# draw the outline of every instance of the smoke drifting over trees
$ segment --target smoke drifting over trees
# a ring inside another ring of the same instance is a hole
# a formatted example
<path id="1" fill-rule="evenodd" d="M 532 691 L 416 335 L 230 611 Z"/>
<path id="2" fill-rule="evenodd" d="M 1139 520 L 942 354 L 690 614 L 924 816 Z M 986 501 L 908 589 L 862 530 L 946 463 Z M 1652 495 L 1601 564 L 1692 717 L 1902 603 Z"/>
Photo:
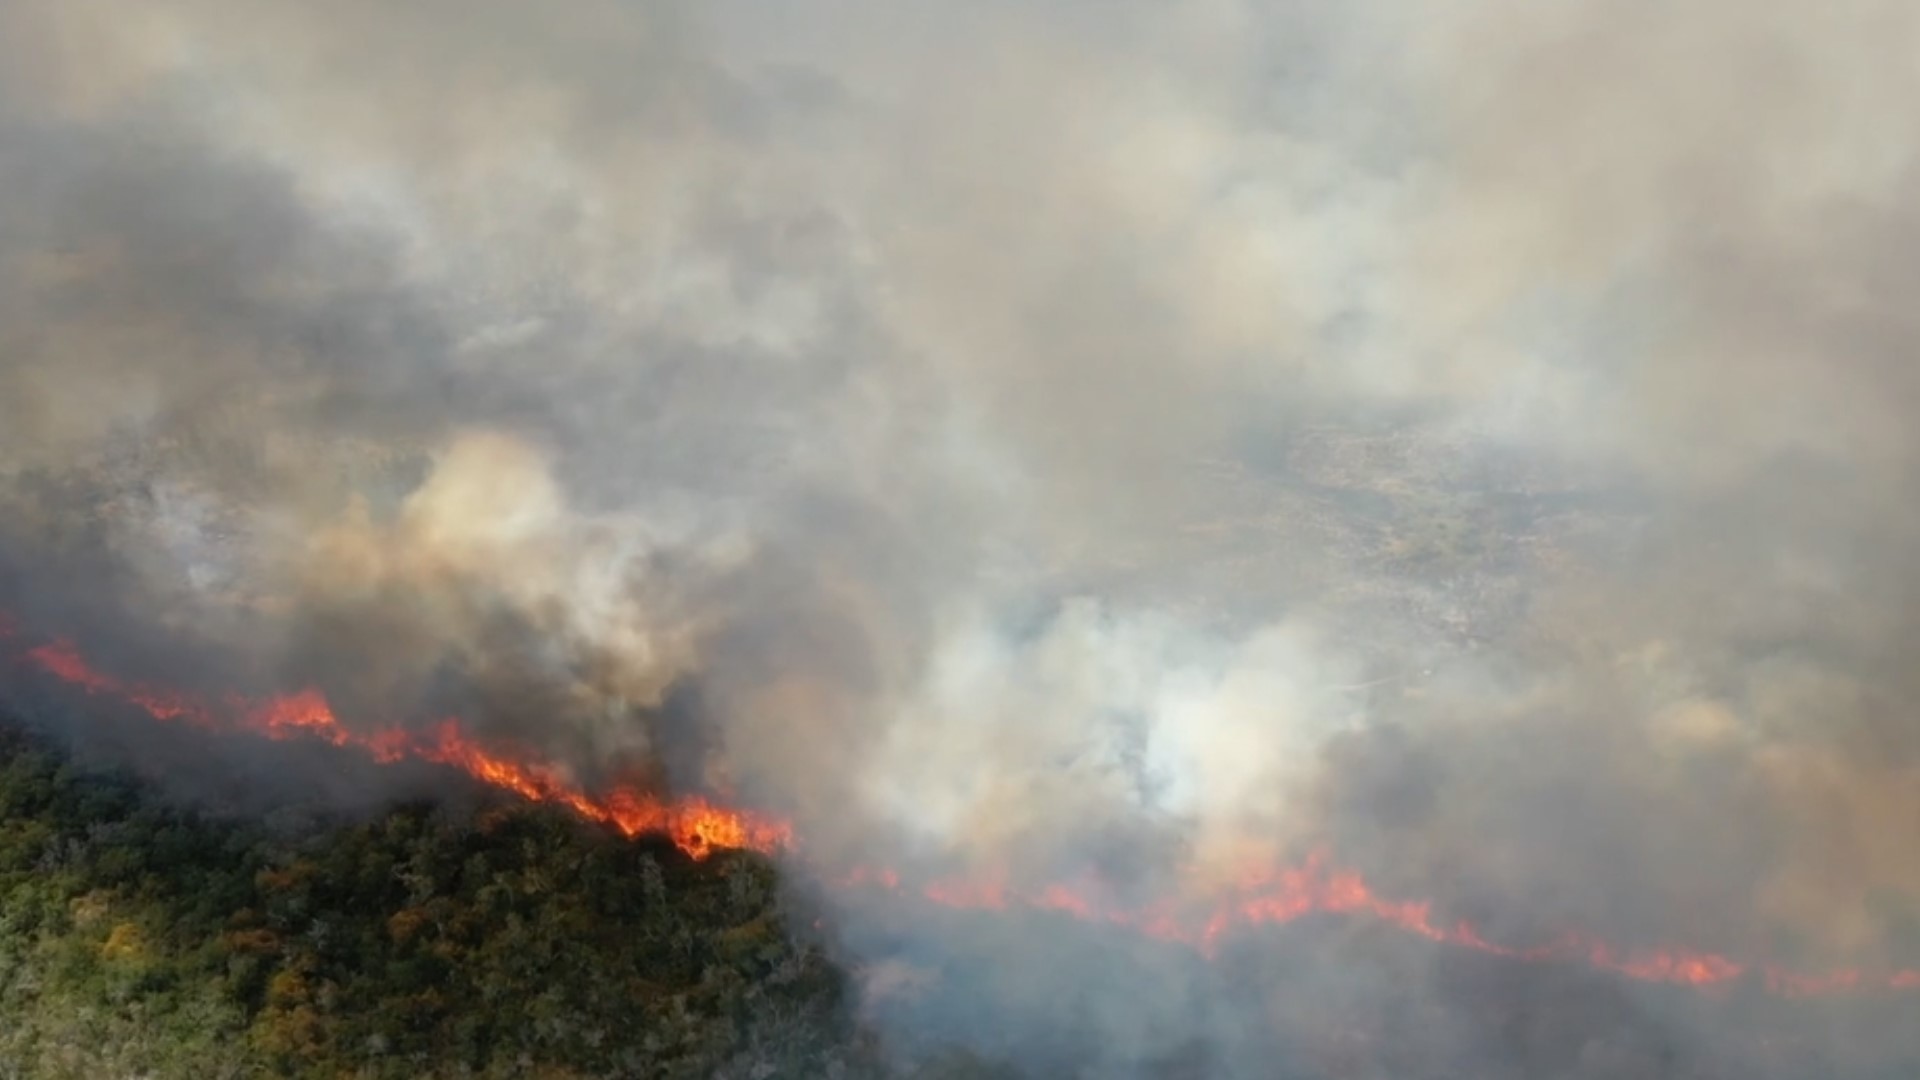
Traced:
<path id="1" fill-rule="evenodd" d="M 1895 1 L 1632 3 L 823 3 L 588 1 L 555 13 L 504 0 L 334 4 L 0 0 L 0 606 L 43 633 L 70 636 L 118 674 L 222 694 L 319 688 L 345 723 L 430 723 L 450 713 L 563 761 L 583 778 L 643 767 L 675 790 L 725 795 L 793 818 L 815 858 L 998 872 L 1017 882 L 1090 874 L 1129 898 L 1182 896 L 1322 846 L 1387 888 L 1521 941 L 1565 930 L 1822 966 L 1920 963 L 1920 720 L 1915 720 L 1920 378 L 1907 287 L 1920 273 L 1912 188 L 1919 15 Z M 985 1016 L 1041 972 L 1081 986 L 1074 1004 L 1027 1002 L 1033 1021 L 1152 1034 L 1108 1042 L 1110 1071 L 1237 1035 L 1193 1021 L 1181 974 L 1159 995 L 1111 998 L 1069 945 L 919 924 L 872 938 L 870 960 L 907 941 L 1010 973 L 978 984 Z M 1494 991 L 1449 969 L 1398 976 L 1357 965 L 1345 994 L 1440 1002 Z M 1908 1033 L 1836 1033 L 1823 1061 L 1912 1060 Z M 1674 1045 L 1712 1056 L 1713 1025 L 1676 1015 Z M 1596 1056 L 1566 1075 L 1626 1075 Z M 1290 995 L 1275 1024 L 1311 1025 Z"/>

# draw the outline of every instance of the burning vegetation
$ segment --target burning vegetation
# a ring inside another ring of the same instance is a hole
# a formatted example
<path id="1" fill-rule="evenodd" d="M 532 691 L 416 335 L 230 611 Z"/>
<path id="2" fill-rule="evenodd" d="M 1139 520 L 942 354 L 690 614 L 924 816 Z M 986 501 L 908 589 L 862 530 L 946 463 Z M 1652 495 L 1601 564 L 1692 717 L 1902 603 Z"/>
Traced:
<path id="1" fill-rule="evenodd" d="M 240 815 L 156 832 L 124 791 L 85 824 L 98 784 L 22 748 L 7 817 L 0 937 L 0 1072 L 136 1073 L 33 1035 L 65 1016 L 202 1033 L 160 1073 L 770 1075 L 936 1066 L 951 1049 L 1044 1077 L 1731 1078 L 1920 1075 L 1920 545 L 1920 356 L 1916 10 L 1908 0 L 1461 0 L 1457 3 L 943 4 L 577 0 L 559 14 L 516 0 L 0 0 L 0 704 L 88 768 L 128 766 L 178 805 Z"/>
<path id="2" fill-rule="evenodd" d="M 1309 915 L 1340 915 L 1372 919 L 1433 942 L 1526 962 L 1580 964 L 1634 980 L 1709 989 L 1750 981 L 1775 994 L 1796 997 L 1920 990 L 1920 969 L 1803 971 L 1683 949 L 1624 947 L 1571 932 L 1541 945 L 1517 946 L 1491 942 L 1467 920 L 1444 921 L 1427 901 L 1383 899 L 1359 873 L 1339 867 L 1322 851 L 1295 866 L 1250 869 L 1222 896 L 1180 899 L 1138 911 L 1103 904 L 1097 888 L 1058 883 L 1033 892 L 1017 892 L 994 880 L 935 879 L 914 890 L 921 899 L 941 906 L 999 911 L 1014 907 L 1053 912 L 1215 952 L 1224 938 L 1245 928 L 1293 922 Z M 56 641 L 21 650 L 17 660 L 84 691 L 130 703 L 161 721 L 185 723 L 205 732 L 243 734 L 277 740 L 310 739 L 362 752 L 378 762 L 421 761 L 456 769 L 484 784 L 612 827 L 624 836 L 659 835 L 697 861 L 727 849 L 803 856 L 790 823 L 756 811 L 724 807 L 700 796 L 663 798 L 624 787 L 589 794 L 555 766 L 503 747 L 483 747 L 451 717 L 420 733 L 392 727 L 361 732 L 342 723 L 321 695 L 309 690 L 260 701 L 233 698 L 214 704 L 169 689 L 124 683 L 93 668 L 70 642 Z M 895 870 L 860 867 L 826 880 L 845 888 L 907 892 Z M 19 635 L 8 621 L 3 638 L 11 644 Z"/>

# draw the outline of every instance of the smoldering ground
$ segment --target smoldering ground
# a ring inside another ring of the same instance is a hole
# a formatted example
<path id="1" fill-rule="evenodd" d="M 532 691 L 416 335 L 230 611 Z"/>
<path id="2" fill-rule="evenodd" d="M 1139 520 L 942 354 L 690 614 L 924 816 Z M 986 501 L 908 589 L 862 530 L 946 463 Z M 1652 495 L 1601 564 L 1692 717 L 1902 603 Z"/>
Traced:
<path id="1" fill-rule="evenodd" d="M 1094 873 L 1128 896 L 1178 895 L 1323 845 L 1377 884 L 1520 941 L 1566 929 L 1821 967 L 1915 962 L 1920 724 L 1912 720 L 1914 410 L 1910 90 L 1916 17 L 1895 2 L 1638 4 L 959 5 L 583 3 L 556 15 L 505 2 L 309 5 L 4 1 L 0 29 L 0 598 L 24 625 L 74 638 L 121 676 L 228 693 L 319 686 L 349 723 L 426 721 L 452 710 L 594 773 L 651 762 L 675 788 L 721 791 L 791 815 L 819 857 L 992 869 L 1025 881 Z M 1093 986 L 1078 952 L 1003 930 L 976 951 L 999 972 L 943 1008 L 1090 1032 L 1115 1071 L 1194 1043 L 1205 1071 L 1244 1069 L 1245 1031 L 1209 1022 L 1184 959 L 1134 998 L 1014 993 L 1038 969 Z M 1357 957 L 1329 971 L 1280 954 L 1258 978 L 1345 980 L 1347 1001 L 1459 1010 L 1499 995 L 1422 952 L 1410 981 Z M 1719 1021 L 1656 1001 L 1643 1007 L 1672 1053 L 1551 1059 L 1565 1076 L 1728 1069 Z M 1807 1006 L 1815 1066 L 1912 1059 L 1894 1024 L 1845 1026 Z M 1447 1021 L 1468 1059 L 1519 1069 L 1512 1024 Z M 971 931 L 913 921 L 885 946 L 976 948 Z M 1529 994 L 1556 1016 L 1614 1015 L 1588 995 Z M 1267 1028 L 1300 1031 L 1309 1006 L 1284 994 Z"/>

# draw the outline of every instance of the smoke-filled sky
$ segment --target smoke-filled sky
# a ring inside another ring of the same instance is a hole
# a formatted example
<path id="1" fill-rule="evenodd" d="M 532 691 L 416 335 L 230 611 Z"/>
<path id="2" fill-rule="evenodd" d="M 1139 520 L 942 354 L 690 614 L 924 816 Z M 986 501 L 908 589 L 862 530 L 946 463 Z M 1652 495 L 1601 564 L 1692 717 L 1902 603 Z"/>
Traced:
<path id="1" fill-rule="evenodd" d="M 1090 873 L 1156 896 L 1324 845 L 1382 886 L 1525 934 L 1570 925 L 1630 940 L 1847 964 L 1920 956 L 1920 515 L 1917 167 L 1920 10 L 1902 0 L 1042 2 L 340 0 L 0 0 L 0 605 L 126 675 L 229 691 L 320 687 L 348 723 L 424 722 L 451 712 L 595 772 L 651 764 L 679 790 L 716 792 L 792 815 L 816 850 L 1031 876 Z"/>

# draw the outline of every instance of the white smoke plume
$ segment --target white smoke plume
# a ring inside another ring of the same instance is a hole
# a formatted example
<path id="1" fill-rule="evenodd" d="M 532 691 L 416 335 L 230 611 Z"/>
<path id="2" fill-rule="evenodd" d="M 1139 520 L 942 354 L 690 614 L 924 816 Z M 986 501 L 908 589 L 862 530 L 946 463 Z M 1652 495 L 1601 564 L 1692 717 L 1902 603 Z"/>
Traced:
<path id="1" fill-rule="evenodd" d="M 126 676 L 252 693 L 317 685 L 349 723 L 424 722 L 450 711 L 543 748 L 580 772 L 646 759 L 679 788 L 723 792 L 791 816 L 821 857 L 903 859 L 1036 881 L 1096 871 L 1160 897 L 1325 846 L 1388 890 L 1517 931 L 1569 925 L 1632 940 L 1862 964 L 1920 956 L 1920 723 L 1913 719 L 1920 384 L 1906 285 L 1919 278 L 1911 101 L 1920 17 L 1893 0 L 1519 3 L 924 3 L 590 0 L 581 3 L 0 0 L 0 602 L 24 622 L 78 639 Z M 1184 1004 L 1139 1029 L 1231 1044 Z M 1567 1075 L 1630 1075 L 1626 1058 L 1565 1066 Z"/>

